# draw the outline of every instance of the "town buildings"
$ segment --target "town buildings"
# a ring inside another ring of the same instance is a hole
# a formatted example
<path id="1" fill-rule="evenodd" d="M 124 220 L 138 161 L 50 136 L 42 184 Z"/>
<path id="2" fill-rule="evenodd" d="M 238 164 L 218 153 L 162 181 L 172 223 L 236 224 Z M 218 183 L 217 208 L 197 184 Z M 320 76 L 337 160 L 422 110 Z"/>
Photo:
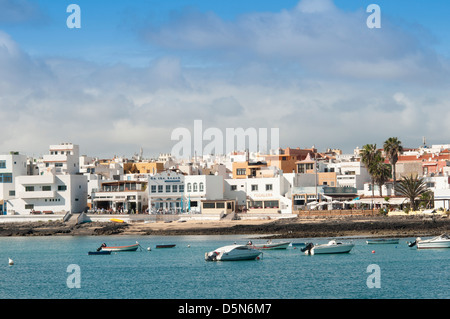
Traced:
<path id="1" fill-rule="evenodd" d="M 144 159 L 142 153 L 130 159 L 119 157 L 104 159 L 79 154 L 79 146 L 71 143 L 63 143 L 56 145 L 50 145 L 48 153 L 39 158 L 30 158 L 25 155 L 14 152 L 0 156 L 0 211 L 4 214 L 56 213 L 89 211 L 131 214 L 176 214 L 185 213 L 221 216 L 236 212 L 251 214 L 289 214 L 312 208 L 311 204 L 323 203 L 322 209 L 341 208 L 346 206 L 331 203 L 347 203 L 356 198 L 366 204 L 382 202 L 387 196 L 392 203 L 403 201 L 393 191 L 392 181 L 385 183 L 380 190 L 378 185 L 373 189 L 376 199 L 372 198 L 371 177 L 359 158 L 359 147 L 352 154 L 344 154 L 337 149 L 320 152 L 314 147 L 302 149 L 298 148 L 277 149 L 265 154 L 236 151 L 229 154 L 197 156 L 190 160 L 178 160 L 169 154 L 161 154 L 157 159 Z M 396 165 L 397 179 L 410 174 L 417 175 L 425 178 L 429 189 L 434 192 L 434 207 L 450 209 L 450 145 L 443 144 L 406 150 L 400 157 Z"/>

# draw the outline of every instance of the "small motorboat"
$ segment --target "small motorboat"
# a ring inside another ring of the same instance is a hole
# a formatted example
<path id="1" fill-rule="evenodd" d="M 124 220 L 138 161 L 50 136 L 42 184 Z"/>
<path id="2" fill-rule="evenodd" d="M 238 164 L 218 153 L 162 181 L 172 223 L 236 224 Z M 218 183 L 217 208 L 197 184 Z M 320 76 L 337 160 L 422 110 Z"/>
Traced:
<path id="1" fill-rule="evenodd" d="M 399 243 L 399 239 L 381 238 L 376 238 L 374 239 L 370 239 L 366 240 L 366 243 L 369 244 L 397 244 Z"/>
<path id="2" fill-rule="evenodd" d="M 250 240 L 247 244 L 247 246 L 249 246 L 257 250 L 268 250 L 283 249 L 287 249 L 287 248 L 290 244 L 290 242 L 280 242 L 274 243 L 269 240 L 267 243 L 261 244 L 253 244 Z"/>
<path id="3" fill-rule="evenodd" d="M 99 250 L 101 251 L 90 251 L 89 250 L 88 255 L 110 255 L 111 253 L 111 251 L 105 251 Z"/>
<path id="4" fill-rule="evenodd" d="M 413 242 L 411 242 L 408 244 L 410 248 L 411 247 L 417 246 L 417 249 L 424 249 L 445 248 L 450 248 L 450 236 L 446 234 L 442 234 L 442 235 L 434 237 L 430 239 L 423 240 L 419 237 Z"/>
<path id="5" fill-rule="evenodd" d="M 248 260 L 252 260 L 257 259 L 262 252 L 253 248 L 252 248 L 247 245 L 239 245 L 233 244 L 235 245 L 230 245 L 221 247 L 216 249 L 215 250 L 205 254 L 205 261 L 233 261 Z"/>
<path id="6" fill-rule="evenodd" d="M 175 244 L 160 244 L 156 245 L 156 248 L 172 248 L 176 246 Z"/>
<path id="7" fill-rule="evenodd" d="M 140 246 L 138 242 L 135 244 L 123 246 L 108 246 L 104 243 L 96 250 L 98 251 L 108 251 L 112 252 L 131 251 L 136 251 Z"/>
<path id="8" fill-rule="evenodd" d="M 311 243 L 307 243 L 305 247 L 300 250 L 305 253 L 310 255 L 321 254 L 330 254 L 349 253 L 355 245 L 351 243 L 345 243 L 337 242 L 334 240 L 330 240 L 327 244 L 315 245 Z"/>

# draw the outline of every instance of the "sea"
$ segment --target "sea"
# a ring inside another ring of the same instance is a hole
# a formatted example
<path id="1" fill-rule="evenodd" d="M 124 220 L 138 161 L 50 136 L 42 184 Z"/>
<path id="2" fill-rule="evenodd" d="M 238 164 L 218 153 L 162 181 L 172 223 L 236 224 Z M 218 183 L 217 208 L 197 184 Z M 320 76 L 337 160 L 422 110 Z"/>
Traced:
<path id="1" fill-rule="evenodd" d="M 450 299 L 450 249 L 419 250 L 408 246 L 408 242 L 415 238 L 401 238 L 399 244 L 368 245 L 365 238 L 339 238 L 343 242 L 353 242 L 355 246 L 349 254 L 307 255 L 299 248 L 291 246 L 284 250 L 265 250 L 259 260 L 245 261 L 211 262 L 205 261 L 205 253 L 228 244 L 245 244 L 251 239 L 255 244 L 266 240 L 244 235 L 205 236 L 120 236 L 5 237 L 0 238 L 0 299 L 177 299 L 184 300 L 197 299 L 246 300 L 281 299 Z M 119 252 L 108 255 L 88 255 L 88 251 L 95 251 L 103 242 L 110 246 L 130 245 L 138 242 L 140 247 L 136 252 Z M 331 238 L 289 238 L 290 242 L 299 243 L 311 242 L 315 244 L 327 243 Z M 156 249 L 156 244 L 176 244 L 173 248 Z M 9 266 L 9 259 L 15 263 Z"/>

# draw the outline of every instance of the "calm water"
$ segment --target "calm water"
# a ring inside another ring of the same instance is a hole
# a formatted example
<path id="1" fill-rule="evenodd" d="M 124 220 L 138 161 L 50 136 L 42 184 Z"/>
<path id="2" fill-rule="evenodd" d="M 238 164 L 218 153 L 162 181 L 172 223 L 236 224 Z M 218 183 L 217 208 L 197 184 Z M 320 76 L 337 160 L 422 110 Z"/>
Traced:
<path id="1" fill-rule="evenodd" d="M 32 299 L 37 298 L 50 299 L 108 299 L 112 298 L 127 299 L 131 298 L 146 299 L 291 299 L 347 298 L 358 299 L 364 298 L 387 299 L 399 298 L 426 299 L 432 298 L 449 299 L 450 249 L 432 250 L 420 250 L 409 248 L 405 242 L 414 238 L 401 239 L 399 245 L 367 245 L 364 239 L 342 239 L 353 242 L 355 246 L 350 254 L 306 256 L 299 248 L 275 251 L 264 251 L 262 260 L 233 262 L 205 262 L 203 253 L 234 242 L 245 244 L 249 238 L 245 236 L 209 236 L 139 237 L 80 237 L 0 238 L 0 299 Z M 109 245 L 127 245 L 137 242 L 143 247 L 143 251 L 114 253 L 106 256 L 89 256 L 86 252 L 95 250 L 103 241 Z M 371 263 L 379 266 L 381 288 L 368 288 L 367 279 L 372 273 L 366 270 Z M 68 288 L 67 278 L 74 275 L 67 269 L 73 263 L 80 267 L 80 288 Z M 327 238 L 290 240 L 296 242 L 311 241 L 315 243 L 327 243 Z M 176 244 L 176 248 L 164 249 L 155 249 L 155 244 Z M 8 256 L 14 260 L 14 266 L 8 266 Z"/>

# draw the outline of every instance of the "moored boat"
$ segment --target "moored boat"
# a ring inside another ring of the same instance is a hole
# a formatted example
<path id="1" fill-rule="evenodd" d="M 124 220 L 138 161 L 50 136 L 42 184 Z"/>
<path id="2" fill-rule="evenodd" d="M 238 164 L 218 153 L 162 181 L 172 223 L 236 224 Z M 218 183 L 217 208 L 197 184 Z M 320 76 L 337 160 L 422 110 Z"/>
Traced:
<path id="1" fill-rule="evenodd" d="M 429 239 L 423 240 L 419 237 L 413 242 L 409 243 L 409 247 L 412 247 L 417 246 L 417 249 L 425 249 L 446 248 L 450 248 L 450 236 L 446 234 L 443 234 Z"/>
<path id="2" fill-rule="evenodd" d="M 176 246 L 175 244 L 158 244 L 157 243 L 156 248 L 172 248 Z"/>
<path id="3" fill-rule="evenodd" d="M 89 250 L 88 255 L 110 255 L 111 253 L 111 251 L 103 251 L 99 250 L 101 251 L 90 251 Z"/>
<path id="4" fill-rule="evenodd" d="M 399 243 L 399 239 L 393 238 L 376 238 L 374 239 L 370 239 L 366 240 L 366 243 L 369 244 L 397 244 Z"/>
<path id="5" fill-rule="evenodd" d="M 332 254 L 349 253 L 355 245 L 351 243 L 346 243 L 336 242 L 335 240 L 331 240 L 327 244 L 315 245 L 311 244 L 313 243 L 308 243 L 305 247 L 300 250 L 305 253 L 310 255 L 321 254 Z"/>
<path id="6" fill-rule="evenodd" d="M 139 243 L 136 242 L 136 244 L 129 245 L 123 246 L 107 246 L 106 244 L 102 244 L 101 248 L 100 246 L 100 251 L 120 252 L 121 251 L 136 251 L 139 247 Z"/>
<path id="7" fill-rule="evenodd" d="M 290 244 L 290 242 L 281 242 L 273 243 L 270 241 L 266 242 L 268 243 L 258 244 L 254 244 L 251 242 L 250 241 L 247 245 L 253 248 L 253 249 L 262 250 L 268 250 L 283 249 L 287 249 L 287 248 Z"/>
<path id="8" fill-rule="evenodd" d="M 262 252 L 252 248 L 247 245 L 238 245 L 229 245 L 218 248 L 208 253 L 205 253 L 205 261 L 233 261 L 248 260 L 252 260 L 257 259 Z"/>

